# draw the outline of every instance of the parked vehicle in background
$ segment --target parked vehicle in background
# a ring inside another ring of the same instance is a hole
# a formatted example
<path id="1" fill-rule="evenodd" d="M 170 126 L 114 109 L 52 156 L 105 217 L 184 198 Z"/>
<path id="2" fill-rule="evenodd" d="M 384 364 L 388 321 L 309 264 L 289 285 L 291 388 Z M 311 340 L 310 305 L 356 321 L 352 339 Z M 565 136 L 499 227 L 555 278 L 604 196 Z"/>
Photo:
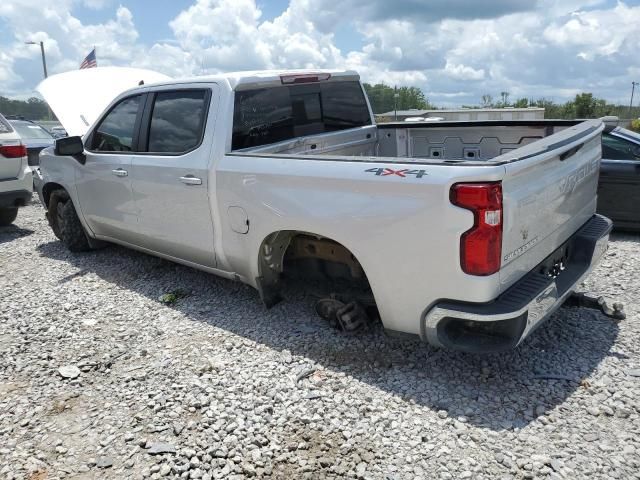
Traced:
<path id="1" fill-rule="evenodd" d="M 60 126 L 55 126 L 50 129 L 50 132 L 54 138 L 62 138 L 68 136 L 68 135 L 64 127 Z"/>
<path id="2" fill-rule="evenodd" d="M 602 138 L 602 158 L 598 191 L 598 212 L 613 220 L 615 228 L 634 230 L 640 230 L 640 134 L 620 127 L 606 126 Z"/>
<path id="3" fill-rule="evenodd" d="M 441 117 L 409 117 L 404 119 L 404 122 L 408 122 L 412 123 L 419 122 L 431 122 L 442 121 L 445 119 Z"/>
<path id="4" fill-rule="evenodd" d="M 612 222 L 595 214 L 602 122 L 596 119 L 573 125 L 519 121 L 510 125 L 467 122 L 388 123 L 376 126 L 358 74 L 351 71 L 269 71 L 237 73 L 141 85 L 118 95 L 79 135 L 56 140 L 56 147 L 43 150 L 36 185 L 53 232 L 72 252 L 94 248 L 104 241 L 117 243 L 254 286 L 268 307 L 282 299 L 282 277 L 325 276 L 333 289 L 343 282 L 367 291 L 387 332 L 420 337 L 433 345 L 473 352 L 496 351 L 516 347 L 563 303 L 603 256 Z M 39 89 L 65 127 L 64 118 L 80 119 L 77 90 L 91 87 L 80 71 L 48 78 Z M 350 326 L 359 308 L 349 301 L 334 313 L 341 325 Z M 62 88 L 46 88 L 49 82 L 58 82 Z"/>
<path id="5" fill-rule="evenodd" d="M 47 147 L 54 145 L 55 139 L 48 131 L 39 125 L 29 120 L 7 120 L 19 135 L 27 149 L 28 161 L 29 166 L 34 167 L 39 166 L 39 155 L 41 150 Z"/>
<path id="6" fill-rule="evenodd" d="M 33 181 L 30 167 L 28 165 L 26 148 L 18 134 L 8 121 L 0 113 L 0 226 L 10 225 L 17 218 L 18 207 L 26 205 L 31 198 Z"/>

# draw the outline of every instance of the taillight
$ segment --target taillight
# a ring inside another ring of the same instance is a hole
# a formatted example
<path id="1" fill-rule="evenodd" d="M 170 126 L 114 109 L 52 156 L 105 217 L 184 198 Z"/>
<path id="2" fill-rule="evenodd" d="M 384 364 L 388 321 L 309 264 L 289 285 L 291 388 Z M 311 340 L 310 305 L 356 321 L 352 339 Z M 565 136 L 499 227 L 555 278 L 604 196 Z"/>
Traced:
<path id="1" fill-rule="evenodd" d="M 27 151 L 26 146 L 22 145 L 0 145 L 0 154 L 7 158 L 17 158 L 22 157 L 27 155 Z"/>
<path id="2" fill-rule="evenodd" d="M 502 238 L 502 191 L 501 182 L 496 183 L 461 183 L 453 185 L 450 192 L 450 201 L 455 205 L 473 212 L 474 216 L 474 226 L 460 237 L 461 267 L 466 274 L 484 276 L 493 274 L 500 270 L 501 260 Z"/>

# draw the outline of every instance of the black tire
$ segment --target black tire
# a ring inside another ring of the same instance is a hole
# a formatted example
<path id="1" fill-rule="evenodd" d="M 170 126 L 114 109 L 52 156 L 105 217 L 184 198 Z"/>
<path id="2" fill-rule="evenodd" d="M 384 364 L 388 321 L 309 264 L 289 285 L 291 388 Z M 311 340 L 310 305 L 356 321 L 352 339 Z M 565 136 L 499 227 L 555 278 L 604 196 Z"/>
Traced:
<path id="1" fill-rule="evenodd" d="M 91 248 L 83 227 L 77 215 L 71 199 L 64 201 L 60 200 L 57 205 L 56 217 L 55 219 L 60 235 L 60 239 L 65 246 L 72 252 L 79 252 L 91 250 Z"/>
<path id="2" fill-rule="evenodd" d="M 0 226 L 7 226 L 11 224 L 15 221 L 18 212 L 18 208 L 12 207 L 14 208 L 0 208 Z"/>
<path id="3" fill-rule="evenodd" d="M 59 224 L 60 225 L 62 221 L 58 211 L 58 204 L 63 203 L 69 199 L 68 195 L 62 190 L 56 190 L 50 196 L 46 216 L 49 224 L 55 236 L 62 241 L 62 237 Z"/>

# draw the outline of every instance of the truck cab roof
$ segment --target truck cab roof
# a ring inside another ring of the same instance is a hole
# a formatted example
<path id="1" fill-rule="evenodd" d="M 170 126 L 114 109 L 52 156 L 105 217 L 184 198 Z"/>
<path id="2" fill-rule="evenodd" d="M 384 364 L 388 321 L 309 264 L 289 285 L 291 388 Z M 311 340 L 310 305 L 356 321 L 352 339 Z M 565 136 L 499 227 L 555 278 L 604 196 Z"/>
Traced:
<path id="1" fill-rule="evenodd" d="M 134 93 L 139 90 L 166 85 L 174 85 L 214 82 L 226 86 L 230 91 L 293 83 L 304 83 L 311 81 L 359 80 L 358 72 L 345 70 L 309 69 L 288 69 L 234 72 L 177 79 L 149 70 L 120 67 L 98 67 L 71 71 L 51 76 L 40 83 L 36 89 L 46 100 L 70 136 L 83 135 L 109 104 L 116 98 L 125 93 Z"/>
<path id="2" fill-rule="evenodd" d="M 292 69 L 286 70 L 264 70 L 232 72 L 212 75 L 197 76 L 154 83 L 152 86 L 167 85 L 174 85 L 184 83 L 213 82 L 220 83 L 227 83 L 232 90 L 248 88 L 253 88 L 261 86 L 271 86 L 283 84 L 284 82 L 297 83 L 305 83 L 305 79 L 311 79 L 318 76 L 322 80 L 359 80 L 360 78 L 357 72 L 350 70 L 312 69 Z"/>

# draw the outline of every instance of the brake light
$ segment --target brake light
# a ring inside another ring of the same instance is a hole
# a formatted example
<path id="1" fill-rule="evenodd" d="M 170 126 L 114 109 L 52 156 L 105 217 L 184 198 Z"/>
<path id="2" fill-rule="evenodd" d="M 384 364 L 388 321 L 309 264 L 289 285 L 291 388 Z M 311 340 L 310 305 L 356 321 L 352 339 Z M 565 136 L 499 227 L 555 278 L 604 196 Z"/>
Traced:
<path id="1" fill-rule="evenodd" d="M 282 75 L 280 76 L 282 85 L 283 84 L 313 83 L 316 82 L 329 80 L 331 77 L 331 73 L 315 73 L 311 74 L 302 74 Z"/>
<path id="2" fill-rule="evenodd" d="M 471 275 L 486 276 L 496 273 L 500 269 L 501 261 L 502 237 L 502 189 L 500 181 L 495 183 L 461 183 L 453 185 L 450 192 L 450 199 L 451 203 L 462 208 L 472 211 L 474 215 L 474 226 L 460 237 L 460 245 L 461 267 L 464 272 Z"/>
<path id="3" fill-rule="evenodd" d="M 22 145 L 0 145 L 0 155 L 1 155 L 7 158 L 17 158 L 22 157 L 27 155 L 27 151 L 26 146 Z"/>

